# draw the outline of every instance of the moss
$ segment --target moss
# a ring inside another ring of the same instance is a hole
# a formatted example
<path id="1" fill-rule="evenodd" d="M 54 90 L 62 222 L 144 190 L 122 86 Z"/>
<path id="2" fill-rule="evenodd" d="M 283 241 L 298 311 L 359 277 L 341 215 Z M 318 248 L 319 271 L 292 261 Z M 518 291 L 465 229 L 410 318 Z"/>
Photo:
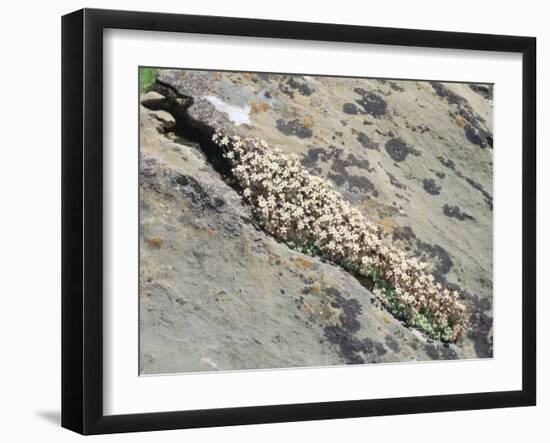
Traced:
<path id="1" fill-rule="evenodd" d="M 139 79 L 140 93 L 145 92 L 156 80 L 157 74 L 157 70 L 154 68 L 139 67 Z"/>

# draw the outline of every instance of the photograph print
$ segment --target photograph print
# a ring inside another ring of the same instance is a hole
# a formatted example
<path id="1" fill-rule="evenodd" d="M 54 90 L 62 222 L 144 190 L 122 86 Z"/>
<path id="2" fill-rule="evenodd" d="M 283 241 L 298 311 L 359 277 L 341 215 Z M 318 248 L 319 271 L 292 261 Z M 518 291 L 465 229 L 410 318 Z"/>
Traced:
<path id="1" fill-rule="evenodd" d="M 442 79 L 407 80 L 149 67 L 139 67 L 139 375 L 317 367 L 493 358 L 493 84 L 449 82 Z"/>

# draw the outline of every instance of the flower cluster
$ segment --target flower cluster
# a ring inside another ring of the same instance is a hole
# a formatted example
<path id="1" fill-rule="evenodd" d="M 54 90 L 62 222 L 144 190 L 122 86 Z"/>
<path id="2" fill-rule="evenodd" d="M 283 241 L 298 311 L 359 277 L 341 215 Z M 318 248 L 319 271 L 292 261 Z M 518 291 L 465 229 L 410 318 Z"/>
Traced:
<path id="1" fill-rule="evenodd" d="M 452 342 L 459 338 L 465 327 L 464 320 L 465 308 L 457 292 L 442 288 L 429 271 L 428 265 L 414 257 L 410 257 L 383 239 L 380 229 L 365 218 L 358 209 L 352 206 L 325 180 L 308 172 L 300 163 L 296 155 L 284 156 L 279 149 L 270 149 L 266 142 L 225 135 L 216 131 L 212 140 L 223 149 L 223 154 L 230 164 L 232 173 L 242 191 L 242 195 L 252 207 L 258 222 L 265 231 L 282 241 L 303 245 L 305 250 L 319 255 L 353 272 L 369 278 L 373 285 L 373 291 L 390 311 L 408 324 L 425 332 L 432 337 Z"/>

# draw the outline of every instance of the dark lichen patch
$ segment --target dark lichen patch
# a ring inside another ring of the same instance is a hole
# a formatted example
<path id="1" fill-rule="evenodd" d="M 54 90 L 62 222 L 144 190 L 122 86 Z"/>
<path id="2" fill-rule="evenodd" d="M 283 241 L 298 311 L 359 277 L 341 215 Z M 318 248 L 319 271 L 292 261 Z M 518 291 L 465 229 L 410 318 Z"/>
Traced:
<path id="1" fill-rule="evenodd" d="M 420 152 L 416 150 L 407 144 L 400 138 L 394 138 L 385 143 L 385 147 L 386 151 L 391 158 L 396 162 L 401 162 L 405 160 L 410 153 L 416 156 L 420 155 Z"/>
<path id="2" fill-rule="evenodd" d="M 442 84 L 438 82 L 429 82 L 437 95 L 447 100 L 448 103 L 456 106 L 456 112 L 449 112 L 450 117 L 456 120 L 457 123 L 464 127 L 465 137 L 473 144 L 482 148 L 492 147 L 492 134 L 487 131 L 482 125 L 485 123 L 485 119 L 478 115 L 474 112 L 465 98 L 458 95 Z"/>
<path id="3" fill-rule="evenodd" d="M 301 160 L 301 164 L 306 167 L 314 167 L 317 163 L 319 160 L 320 155 L 325 151 L 321 148 L 313 148 L 308 150 L 306 157 Z"/>
<path id="4" fill-rule="evenodd" d="M 347 170 L 348 167 L 354 166 L 372 173 L 375 168 L 371 168 L 368 160 L 364 159 L 357 159 L 353 154 L 349 154 L 345 160 L 340 157 L 344 150 L 333 148 L 332 155 L 328 154 L 320 158 L 324 161 L 332 160 L 331 171 L 327 176 L 339 187 L 343 187 L 346 183 L 348 186 L 348 191 L 355 192 L 369 193 L 375 197 L 378 197 L 379 193 L 371 181 L 367 177 L 363 176 L 350 174 Z"/>
<path id="5" fill-rule="evenodd" d="M 212 202 L 212 206 L 217 209 L 222 208 L 224 205 L 225 207 L 225 202 L 223 199 L 216 197 L 211 200 Z"/>
<path id="6" fill-rule="evenodd" d="M 396 192 L 395 195 L 399 200 L 402 200 L 410 203 L 410 199 L 401 194 L 400 194 Z"/>
<path id="7" fill-rule="evenodd" d="M 446 275 L 449 272 L 453 265 L 449 255 L 440 245 L 424 242 L 418 238 L 409 226 L 401 228 L 394 229 L 393 238 L 394 241 L 405 241 L 412 245 L 417 252 L 425 253 L 432 258 L 426 262 L 436 263 L 433 272 L 435 279 L 445 288 L 458 291 L 467 305 L 468 319 L 467 318 L 468 330 L 467 335 L 473 342 L 477 357 L 483 358 L 492 357 L 493 353 L 492 325 L 493 323 L 490 313 L 492 306 L 491 300 L 487 298 L 480 298 L 464 290 L 458 285 L 447 280 Z M 451 348 L 442 347 L 440 350 L 442 352 L 445 359 L 453 359 L 458 358 L 455 351 Z M 436 358 L 434 353 L 439 353 L 434 345 L 433 348 L 426 349 L 427 353 L 433 353 L 431 358 Z M 492 286 L 492 282 L 487 282 L 487 286 Z"/>
<path id="8" fill-rule="evenodd" d="M 352 154 L 348 154 L 347 160 L 348 164 L 347 166 L 355 166 L 361 169 L 363 169 L 369 172 L 374 172 L 374 168 L 371 168 L 370 163 L 367 159 L 363 159 L 363 160 L 358 159 Z"/>
<path id="9" fill-rule="evenodd" d="M 423 182 L 423 188 L 428 194 L 433 195 L 439 195 L 441 190 L 441 186 L 440 186 L 432 179 L 424 179 Z"/>
<path id="10" fill-rule="evenodd" d="M 469 320 L 469 328 L 468 337 L 474 342 L 474 346 L 477 356 L 481 358 L 489 358 L 493 356 L 493 333 L 492 335 L 493 324 L 492 317 L 486 313 L 491 310 L 492 306 L 491 302 L 487 299 L 481 298 L 468 294 L 468 300 L 471 305 L 471 313 Z"/>
<path id="11" fill-rule="evenodd" d="M 355 104 L 351 103 L 345 103 L 343 106 L 343 112 L 349 115 L 356 115 L 360 112 L 358 108 Z"/>
<path id="12" fill-rule="evenodd" d="M 478 94 L 482 96 L 487 100 L 492 100 L 493 98 L 493 85 L 487 84 L 469 84 L 470 89 L 471 89 Z"/>
<path id="13" fill-rule="evenodd" d="M 447 99 L 448 103 L 456 106 L 456 112 L 449 111 L 449 115 L 461 126 L 464 128 L 465 137 L 473 144 L 483 149 L 488 147 L 492 147 L 493 141 L 492 134 L 483 127 L 486 120 L 474 112 L 468 103 L 466 99 L 457 95 L 441 84 L 436 82 L 430 82 L 438 95 Z"/>
<path id="14" fill-rule="evenodd" d="M 359 364 L 364 363 L 368 355 L 372 350 L 368 349 L 362 341 L 355 336 L 355 333 L 361 329 L 361 324 L 357 318 L 362 312 L 361 306 L 356 299 L 345 299 L 339 290 L 333 287 L 327 287 L 325 292 L 330 301 L 330 308 L 341 312 L 339 325 L 330 324 L 324 328 L 324 335 L 328 342 L 338 347 L 338 352 L 347 364 Z"/>
<path id="15" fill-rule="evenodd" d="M 378 130 L 380 129 L 375 129 L 375 132 L 380 135 L 385 137 L 389 137 L 394 138 L 395 136 L 395 134 L 390 130 L 385 133 L 385 132 Z"/>
<path id="16" fill-rule="evenodd" d="M 424 346 L 424 349 L 428 357 L 433 360 L 457 360 L 458 356 L 455 350 L 451 349 L 449 346 L 441 345 L 437 345 L 433 343 L 429 343 Z"/>
<path id="17" fill-rule="evenodd" d="M 396 177 L 391 173 L 387 171 L 386 172 L 386 173 L 390 181 L 390 184 L 395 187 L 401 189 L 407 189 L 407 186 L 402 183 L 396 179 Z"/>
<path id="18" fill-rule="evenodd" d="M 288 136 L 295 136 L 302 139 L 307 138 L 311 138 L 313 134 L 312 130 L 310 128 L 306 127 L 297 119 L 289 121 L 285 121 L 282 119 L 277 119 L 276 126 L 279 131 Z"/>
<path id="19" fill-rule="evenodd" d="M 269 82 L 272 76 L 268 73 L 260 72 L 255 73 L 255 74 L 257 77 L 265 82 Z"/>
<path id="20" fill-rule="evenodd" d="M 467 103 L 466 99 L 458 95 L 453 92 L 448 88 L 439 82 L 432 81 L 430 84 L 438 96 L 442 98 L 446 99 L 449 104 L 462 105 Z"/>
<path id="21" fill-rule="evenodd" d="M 367 338 L 361 340 L 340 326 L 329 326 L 324 328 L 324 335 L 328 342 L 336 346 L 339 354 L 347 364 L 355 364 L 374 363 L 378 362 L 380 357 L 384 356 L 388 352 L 383 343 Z"/>
<path id="22" fill-rule="evenodd" d="M 477 182 L 471 178 L 465 176 L 461 173 L 457 171 L 457 175 L 458 175 L 462 178 L 472 187 L 478 191 L 483 195 L 486 206 L 492 211 L 493 209 L 493 199 L 492 195 L 487 192 L 480 183 Z"/>
<path id="23" fill-rule="evenodd" d="M 412 130 L 414 131 L 418 130 L 421 134 L 423 134 L 430 131 L 430 128 L 427 126 L 422 124 L 417 126 Z"/>
<path id="24" fill-rule="evenodd" d="M 444 157 L 440 156 L 439 155 L 438 159 L 443 166 L 452 170 L 455 170 L 456 166 L 455 162 L 453 160 L 449 159 L 445 159 Z"/>
<path id="25" fill-rule="evenodd" d="M 457 360 L 458 358 L 456 351 L 449 346 L 443 346 L 441 349 L 441 351 L 444 356 L 443 360 Z"/>
<path id="26" fill-rule="evenodd" d="M 337 187 L 341 187 L 347 182 L 346 177 L 345 177 L 341 174 L 337 174 L 329 173 L 329 175 L 328 175 L 330 179 Z"/>
<path id="27" fill-rule="evenodd" d="M 465 135 L 468 140 L 473 144 L 478 146 L 483 149 L 488 147 L 492 147 L 492 137 L 488 133 L 482 129 L 478 127 L 474 127 L 474 126 L 470 124 L 466 124 L 464 128 Z M 491 140 L 491 142 L 489 145 L 489 140 Z"/>
<path id="28" fill-rule="evenodd" d="M 403 226 L 405 227 L 395 229 L 393 233 L 393 241 L 403 241 L 409 244 L 422 255 L 426 256 L 429 258 L 428 262 L 434 263 L 433 275 L 439 282 L 445 286 L 447 286 L 445 275 L 449 272 L 453 265 L 453 263 L 449 255 L 445 249 L 439 245 L 425 242 L 418 238 L 410 226 Z"/>
<path id="29" fill-rule="evenodd" d="M 329 326 L 324 328 L 324 336 L 328 342 L 338 347 L 338 354 L 342 357 L 346 364 L 365 364 L 365 354 L 368 353 L 369 349 L 365 347 L 361 340 L 358 339 L 343 328 L 339 326 Z"/>
<path id="30" fill-rule="evenodd" d="M 172 179 L 173 184 L 179 188 L 184 196 L 188 197 L 194 204 L 197 204 L 204 208 L 206 206 L 214 208 L 217 207 L 210 197 L 208 193 L 197 180 L 190 176 L 174 173 Z"/>
<path id="31" fill-rule="evenodd" d="M 304 96 L 308 96 L 312 95 L 314 91 L 311 88 L 307 83 L 307 82 L 303 77 L 299 76 L 291 76 L 287 78 L 286 84 L 292 89 L 297 91 Z"/>
<path id="32" fill-rule="evenodd" d="M 283 93 L 287 95 L 292 99 L 295 98 L 295 91 L 303 96 L 310 96 L 314 92 L 307 83 L 307 82 L 303 77 L 299 76 L 283 76 L 279 85 L 279 90 Z"/>
<path id="33" fill-rule="evenodd" d="M 389 349 L 395 353 L 400 352 L 401 350 L 399 343 L 395 339 L 394 337 L 390 335 L 386 335 L 384 340 L 386 345 Z"/>
<path id="34" fill-rule="evenodd" d="M 387 110 L 387 103 L 378 95 L 372 92 L 365 90 L 361 88 L 355 88 L 354 92 L 358 94 L 361 97 L 355 101 L 362 109 L 362 113 L 370 115 L 375 118 L 379 118 L 385 115 Z"/>
<path id="35" fill-rule="evenodd" d="M 457 110 L 457 114 L 461 117 L 467 122 L 477 127 L 478 125 L 486 123 L 486 120 L 482 117 L 478 115 L 468 105 L 464 106 L 460 106 Z"/>
<path id="36" fill-rule="evenodd" d="M 390 81 L 388 82 L 392 90 L 396 91 L 397 92 L 403 92 L 405 91 L 403 87 L 400 86 L 400 85 L 393 81 Z"/>
<path id="37" fill-rule="evenodd" d="M 372 339 L 367 338 L 363 340 L 363 344 L 367 350 L 371 352 L 375 352 L 380 357 L 386 354 L 387 354 L 387 350 L 384 345 L 380 342 L 371 340 Z"/>
<path id="38" fill-rule="evenodd" d="M 422 251 L 435 259 L 436 263 L 435 268 L 433 272 L 434 277 L 439 279 L 441 281 L 443 280 L 443 276 L 449 272 L 453 265 L 453 263 L 448 253 L 444 248 L 437 244 L 432 244 L 417 240 L 417 247 Z"/>
<path id="39" fill-rule="evenodd" d="M 372 150 L 379 150 L 379 144 L 371 140 L 369 136 L 363 132 L 358 132 L 357 135 L 357 140 L 364 148 Z"/>
<path id="40" fill-rule="evenodd" d="M 489 279 L 484 276 L 480 276 L 478 279 L 478 280 L 482 287 L 489 290 L 490 291 L 492 291 L 493 287 L 493 283 L 492 280 Z"/>
<path id="41" fill-rule="evenodd" d="M 331 304 L 332 308 L 341 309 L 342 313 L 340 317 L 341 325 L 347 331 L 354 333 L 360 330 L 361 325 L 357 317 L 363 312 L 360 303 L 355 299 L 347 299 L 342 296 L 339 290 L 333 287 L 329 287 L 325 289 L 326 294 L 332 298 Z"/>
<path id="42" fill-rule="evenodd" d="M 389 96 L 393 93 L 389 90 L 386 91 L 381 88 L 376 88 L 375 91 L 385 96 Z M 386 85 L 390 82 L 388 80 L 382 79 L 377 79 L 378 83 L 383 84 L 381 85 Z"/>
<path id="43" fill-rule="evenodd" d="M 150 188 L 154 185 L 158 185 L 157 180 L 150 180 L 156 177 L 158 170 L 158 164 L 157 160 L 151 157 L 142 157 L 140 164 L 140 185 L 148 184 Z"/>
<path id="44" fill-rule="evenodd" d="M 457 219 L 461 221 L 470 220 L 475 220 L 475 218 L 469 214 L 465 212 L 462 211 L 458 205 L 451 206 L 447 204 L 446 203 L 443 207 L 443 213 L 448 217 Z"/>
<path id="45" fill-rule="evenodd" d="M 395 338 L 389 335 L 385 337 L 386 346 L 382 343 L 378 341 L 367 338 L 362 339 L 358 338 L 356 334 L 361 328 L 361 324 L 358 317 L 362 312 L 361 304 L 355 299 L 346 299 L 339 290 L 333 287 L 327 287 L 325 290 L 326 295 L 330 301 L 330 308 L 340 313 L 340 324 L 329 324 L 323 328 L 325 339 L 331 344 L 336 346 L 338 353 L 347 364 L 361 364 L 369 362 L 376 362 L 388 352 L 387 347 L 394 352 L 400 352 L 400 348 L 399 344 Z"/>
<path id="46" fill-rule="evenodd" d="M 432 359 L 433 360 L 439 360 L 440 356 L 436 346 L 430 343 L 429 343 L 425 345 L 424 349 L 428 357 Z"/>
<path id="47" fill-rule="evenodd" d="M 370 193 L 375 197 L 379 197 L 379 193 L 371 181 L 367 177 L 354 175 L 348 173 L 345 170 L 343 174 L 328 173 L 329 179 L 335 183 L 338 187 L 342 187 L 347 183 L 349 191 L 353 192 L 357 192 Z"/>
<path id="48" fill-rule="evenodd" d="M 438 178 L 443 179 L 445 178 L 446 174 L 443 172 L 438 171 L 436 172 L 435 173 L 435 174 Z"/>
<path id="49" fill-rule="evenodd" d="M 379 197 L 379 193 L 372 182 L 368 178 L 363 176 L 359 176 L 348 174 L 346 178 L 349 185 L 351 191 L 358 190 L 363 192 L 367 192 L 371 194 L 375 197 Z"/>
<path id="50" fill-rule="evenodd" d="M 447 160 L 441 156 L 437 158 L 441 163 L 441 164 L 454 171 L 457 176 L 463 179 L 471 186 L 475 189 L 482 193 L 486 206 L 491 210 L 493 210 L 493 199 L 492 195 L 485 190 L 482 185 L 471 178 L 465 176 L 459 169 L 458 171 L 455 164 L 451 159 Z M 443 178 L 445 175 L 442 172 Z M 439 174 L 435 173 L 437 174 L 439 178 Z"/>
<path id="51" fill-rule="evenodd" d="M 206 210 L 214 210 L 217 212 L 224 212 L 224 208 L 226 204 L 224 200 L 218 197 L 212 197 L 197 180 L 190 176 L 177 173 L 172 173 L 170 177 L 171 186 L 173 186 L 186 198 L 191 201 L 192 207 L 197 213 L 201 213 Z"/>

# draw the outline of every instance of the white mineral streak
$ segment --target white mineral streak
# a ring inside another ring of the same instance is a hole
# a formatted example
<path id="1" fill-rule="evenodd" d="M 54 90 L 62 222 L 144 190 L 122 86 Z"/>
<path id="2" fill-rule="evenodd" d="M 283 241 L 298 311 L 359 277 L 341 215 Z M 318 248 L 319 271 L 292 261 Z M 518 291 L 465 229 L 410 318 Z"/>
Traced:
<path id="1" fill-rule="evenodd" d="M 249 120 L 250 110 L 250 106 L 246 105 L 247 106 L 242 107 L 231 105 L 221 100 L 217 97 L 213 96 L 206 96 L 205 98 L 220 112 L 227 114 L 228 118 L 236 125 L 238 126 L 242 124 L 250 124 L 250 118 Z"/>

